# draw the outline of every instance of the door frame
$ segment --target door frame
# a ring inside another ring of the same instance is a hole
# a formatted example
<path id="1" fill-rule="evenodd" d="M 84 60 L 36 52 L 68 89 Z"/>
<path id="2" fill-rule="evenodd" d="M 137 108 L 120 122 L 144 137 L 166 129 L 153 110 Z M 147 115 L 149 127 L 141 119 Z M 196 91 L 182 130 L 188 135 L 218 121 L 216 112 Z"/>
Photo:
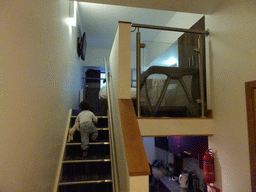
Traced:
<path id="1" fill-rule="evenodd" d="M 245 82 L 246 101 L 247 111 L 248 135 L 249 145 L 250 164 L 251 182 L 251 186 L 252 192 L 256 192 L 256 81 Z"/>

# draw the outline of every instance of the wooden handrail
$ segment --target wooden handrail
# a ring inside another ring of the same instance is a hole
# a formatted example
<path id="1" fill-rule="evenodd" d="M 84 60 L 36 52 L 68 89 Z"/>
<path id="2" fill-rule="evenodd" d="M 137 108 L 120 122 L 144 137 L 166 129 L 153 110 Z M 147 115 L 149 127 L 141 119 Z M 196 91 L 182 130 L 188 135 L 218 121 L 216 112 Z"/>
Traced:
<path id="1" fill-rule="evenodd" d="M 119 105 L 121 121 L 122 128 L 123 132 L 125 148 L 126 155 L 128 167 L 129 176 L 135 176 L 150 175 L 150 170 L 146 154 L 142 140 L 139 127 L 136 116 L 132 101 L 131 99 L 119 99 Z"/>

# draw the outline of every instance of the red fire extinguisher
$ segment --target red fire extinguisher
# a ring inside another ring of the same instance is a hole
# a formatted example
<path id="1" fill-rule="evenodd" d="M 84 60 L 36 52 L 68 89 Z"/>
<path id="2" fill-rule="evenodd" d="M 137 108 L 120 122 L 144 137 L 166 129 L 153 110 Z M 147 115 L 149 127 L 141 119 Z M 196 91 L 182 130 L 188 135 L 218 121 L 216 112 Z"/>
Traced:
<path id="1" fill-rule="evenodd" d="M 213 183 L 215 182 L 215 178 L 214 161 L 214 154 L 209 148 L 205 153 L 205 155 L 203 157 L 203 167 L 204 177 L 204 181 L 207 183 Z"/>

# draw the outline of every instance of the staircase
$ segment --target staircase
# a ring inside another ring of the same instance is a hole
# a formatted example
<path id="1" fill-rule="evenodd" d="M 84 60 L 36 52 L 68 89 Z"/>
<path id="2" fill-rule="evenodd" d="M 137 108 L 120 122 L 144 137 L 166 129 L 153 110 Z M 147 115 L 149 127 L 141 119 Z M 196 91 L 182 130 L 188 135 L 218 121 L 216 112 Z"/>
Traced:
<path id="1" fill-rule="evenodd" d="M 76 132 L 74 135 L 74 139 L 71 143 L 66 143 L 65 153 L 63 158 L 60 178 L 58 186 L 58 192 L 112 192 L 112 176 L 111 171 L 110 148 L 109 135 L 108 120 L 108 116 L 98 116 L 98 122 L 96 126 L 98 129 L 98 140 L 95 142 L 90 140 L 88 153 L 88 157 L 82 157 L 81 143 L 80 132 Z M 70 127 L 73 127 L 77 115 L 79 111 L 73 109 L 72 113 Z"/>

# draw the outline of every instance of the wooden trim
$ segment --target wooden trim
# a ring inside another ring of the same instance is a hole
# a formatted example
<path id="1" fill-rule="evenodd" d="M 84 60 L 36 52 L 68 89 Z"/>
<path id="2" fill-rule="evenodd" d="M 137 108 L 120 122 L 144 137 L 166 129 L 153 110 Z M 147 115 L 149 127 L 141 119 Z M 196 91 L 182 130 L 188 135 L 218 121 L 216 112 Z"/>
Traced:
<path id="1" fill-rule="evenodd" d="M 200 117 L 137 117 L 137 119 L 156 119 L 160 120 L 163 119 L 161 120 L 172 119 L 213 119 L 213 113 L 211 109 L 209 109 L 205 111 L 205 116 L 204 118 Z"/>
<path id="2" fill-rule="evenodd" d="M 256 81 L 252 81 L 250 82 L 246 82 L 245 85 L 246 98 L 247 112 L 248 132 L 249 146 L 250 160 L 251 180 L 251 186 L 252 192 L 256 192 L 256 153 L 255 149 L 256 143 L 256 107 Z"/>
<path id="3" fill-rule="evenodd" d="M 131 99 L 119 99 L 119 103 L 121 122 L 123 133 L 124 139 L 125 149 L 127 160 L 129 176 L 135 176 L 150 175 L 150 170 L 148 162 L 141 135 L 135 112 L 132 101 Z"/>
<path id="4" fill-rule="evenodd" d="M 131 22 L 123 21 L 118 21 L 119 25 L 120 23 L 129 24 L 133 24 Z"/>

